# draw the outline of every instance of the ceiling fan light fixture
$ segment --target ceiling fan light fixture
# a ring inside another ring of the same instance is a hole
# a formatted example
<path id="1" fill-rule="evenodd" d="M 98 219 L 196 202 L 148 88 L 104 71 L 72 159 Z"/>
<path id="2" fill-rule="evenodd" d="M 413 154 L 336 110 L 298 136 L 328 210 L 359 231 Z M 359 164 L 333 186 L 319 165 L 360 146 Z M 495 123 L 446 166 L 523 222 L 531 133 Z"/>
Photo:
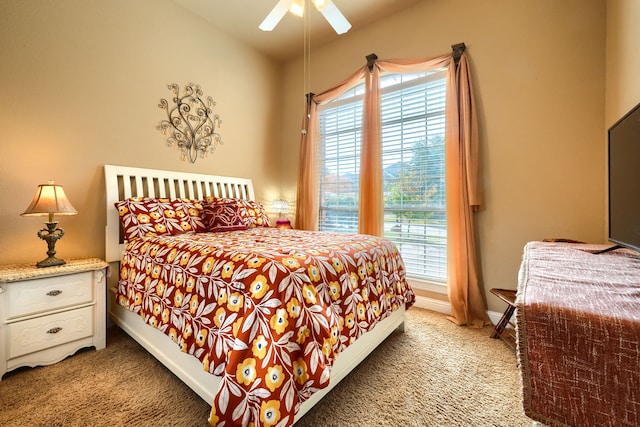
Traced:
<path id="1" fill-rule="evenodd" d="M 328 0 L 312 0 L 314 4 L 318 11 L 322 11 L 327 5 L 328 4 Z"/>
<path id="2" fill-rule="evenodd" d="M 310 0 L 279 0 L 275 7 L 271 11 L 259 26 L 262 31 L 272 31 L 288 11 L 300 17 L 304 17 L 305 2 Z M 342 34 L 348 31 L 352 26 L 345 17 L 331 0 L 311 0 L 315 6 L 334 29 L 337 34 Z"/>
<path id="3" fill-rule="evenodd" d="M 303 17 L 304 13 L 304 0 L 294 0 L 291 5 L 289 9 L 290 12 L 295 15 L 301 17 Z"/>

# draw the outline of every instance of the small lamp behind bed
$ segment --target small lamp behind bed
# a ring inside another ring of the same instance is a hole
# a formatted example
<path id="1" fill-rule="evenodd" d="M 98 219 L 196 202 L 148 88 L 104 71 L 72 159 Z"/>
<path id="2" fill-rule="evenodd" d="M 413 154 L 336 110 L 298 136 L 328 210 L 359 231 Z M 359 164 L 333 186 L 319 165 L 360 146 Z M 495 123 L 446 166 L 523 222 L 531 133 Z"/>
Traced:
<path id="1" fill-rule="evenodd" d="M 285 200 L 273 200 L 272 203 L 272 210 L 278 214 L 278 218 L 276 222 L 276 228 L 288 229 L 292 228 L 290 220 L 286 218 L 283 218 L 283 214 L 287 214 L 289 211 L 289 202 Z"/>
<path id="2" fill-rule="evenodd" d="M 36 267 L 48 267 L 66 264 L 64 260 L 55 257 L 55 242 L 64 235 L 64 230 L 57 227 L 58 222 L 54 220 L 54 214 L 61 215 L 74 215 L 78 214 L 67 198 L 61 185 L 56 185 L 53 181 L 49 181 L 48 184 L 42 184 L 38 186 L 34 197 L 31 203 L 21 216 L 48 216 L 48 222 L 45 222 L 47 229 L 41 229 L 37 234 L 41 239 L 46 241 L 48 245 L 47 258 L 37 263 Z"/>

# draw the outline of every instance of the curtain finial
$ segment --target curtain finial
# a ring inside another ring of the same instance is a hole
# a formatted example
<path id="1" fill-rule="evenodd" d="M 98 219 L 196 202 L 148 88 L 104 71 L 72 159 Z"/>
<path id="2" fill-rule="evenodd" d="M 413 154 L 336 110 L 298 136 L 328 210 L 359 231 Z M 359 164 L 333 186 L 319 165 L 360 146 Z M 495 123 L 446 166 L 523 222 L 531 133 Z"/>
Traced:
<path id="1" fill-rule="evenodd" d="M 378 56 L 374 53 L 371 54 L 366 56 L 367 62 L 367 66 L 370 72 L 373 70 L 374 63 L 378 58 Z"/>
<path id="2" fill-rule="evenodd" d="M 315 94 L 316 93 L 310 92 L 305 95 L 306 96 L 307 106 L 307 118 L 309 117 L 311 109 L 311 105 L 313 101 L 313 96 L 314 98 Z"/>
<path id="3" fill-rule="evenodd" d="M 452 45 L 453 55 L 454 60 L 456 64 L 458 63 L 461 56 L 464 51 L 465 51 L 466 47 L 464 43 L 465 42 L 461 43 L 460 43 Z"/>
<path id="4" fill-rule="evenodd" d="M 313 98 L 315 95 L 315 93 L 311 92 L 310 92 L 305 95 L 306 97 L 307 102 L 307 106 L 309 109 Z"/>
<path id="5" fill-rule="evenodd" d="M 307 108 L 305 118 L 303 122 L 303 128 L 301 131 L 302 135 L 307 135 L 308 131 L 308 123 L 310 119 L 311 115 L 311 104 L 316 93 L 310 92 L 306 94 Z"/>

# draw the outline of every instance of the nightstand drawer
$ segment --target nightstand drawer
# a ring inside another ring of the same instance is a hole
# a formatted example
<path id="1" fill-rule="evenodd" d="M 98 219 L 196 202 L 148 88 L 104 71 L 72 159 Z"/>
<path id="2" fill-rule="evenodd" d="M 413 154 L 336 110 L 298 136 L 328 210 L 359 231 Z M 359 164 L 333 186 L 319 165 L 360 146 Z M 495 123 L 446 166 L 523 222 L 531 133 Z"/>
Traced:
<path id="1" fill-rule="evenodd" d="M 8 299 L 11 303 L 8 308 L 7 319 L 21 317 L 41 312 L 50 311 L 93 301 L 92 288 L 92 272 L 83 272 L 83 273 L 34 279 L 13 284 L 7 288 Z"/>
<path id="2" fill-rule="evenodd" d="M 83 308 L 8 324 L 7 328 L 9 348 L 7 358 L 9 359 L 87 337 L 93 335 L 93 306 Z"/>

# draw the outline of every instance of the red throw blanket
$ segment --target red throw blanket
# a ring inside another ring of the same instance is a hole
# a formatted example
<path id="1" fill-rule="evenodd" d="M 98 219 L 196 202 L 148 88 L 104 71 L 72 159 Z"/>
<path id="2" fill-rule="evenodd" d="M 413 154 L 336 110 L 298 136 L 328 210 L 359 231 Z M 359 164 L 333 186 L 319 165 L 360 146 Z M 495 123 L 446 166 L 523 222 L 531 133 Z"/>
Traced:
<path id="1" fill-rule="evenodd" d="M 301 402 L 329 384 L 331 363 L 339 352 L 402 305 L 411 306 L 415 296 L 407 284 L 403 261 L 395 245 L 387 240 L 371 236 L 321 233 L 258 227 L 243 231 L 186 234 L 138 239 L 128 243 L 121 264 L 118 303 L 141 316 L 145 322 L 169 336 L 182 350 L 197 357 L 208 371 L 223 378 L 212 406 L 210 424 L 215 425 L 291 425 Z"/>
<path id="2" fill-rule="evenodd" d="M 526 415 L 547 425 L 596 426 L 640 426 L 640 254 L 629 250 L 618 250 L 597 255 L 592 253 L 604 246 L 576 244 L 532 242 L 526 245 L 520 273 L 519 288 L 516 302 L 517 312 L 518 357 L 523 379 L 523 404 Z"/>

